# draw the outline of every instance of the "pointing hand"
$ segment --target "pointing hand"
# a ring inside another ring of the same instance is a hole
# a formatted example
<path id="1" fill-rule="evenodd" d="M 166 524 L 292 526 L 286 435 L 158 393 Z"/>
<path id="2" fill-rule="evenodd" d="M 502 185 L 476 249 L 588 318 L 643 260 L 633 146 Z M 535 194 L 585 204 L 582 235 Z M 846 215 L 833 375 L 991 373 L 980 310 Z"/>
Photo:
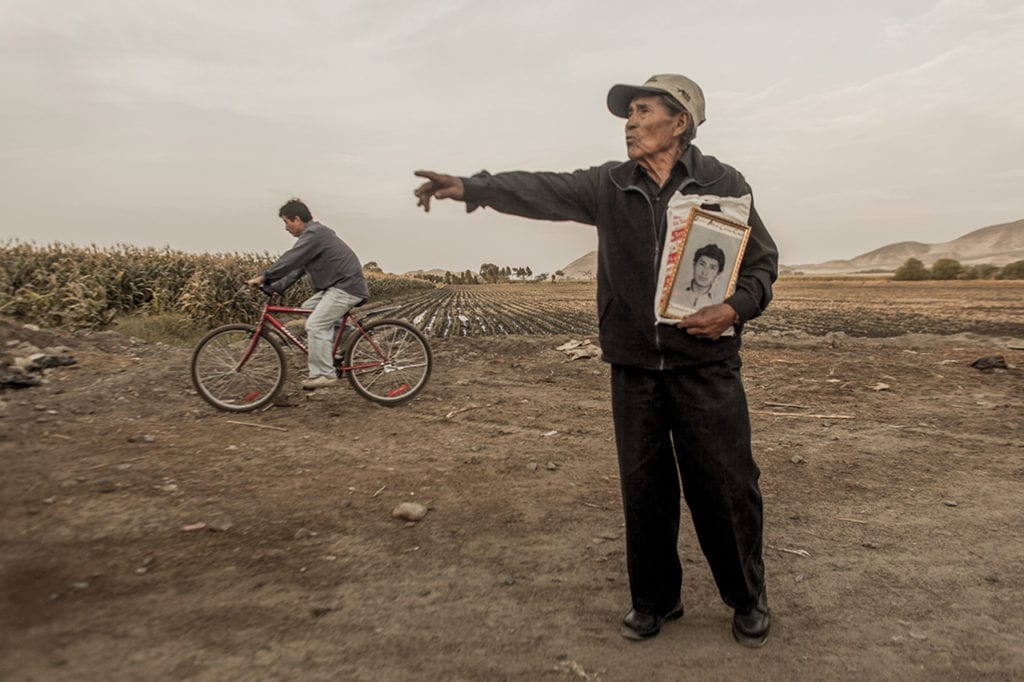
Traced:
<path id="1" fill-rule="evenodd" d="M 416 176 L 428 179 L 413 192 L 418 199 L 418 206 L 422 206 L 427 213 L 430 209 L 430 202 L 432 198 L 462 200 L 464 195 L 464 186 L 460 177 L 419 170 L 414 172 Z"/>

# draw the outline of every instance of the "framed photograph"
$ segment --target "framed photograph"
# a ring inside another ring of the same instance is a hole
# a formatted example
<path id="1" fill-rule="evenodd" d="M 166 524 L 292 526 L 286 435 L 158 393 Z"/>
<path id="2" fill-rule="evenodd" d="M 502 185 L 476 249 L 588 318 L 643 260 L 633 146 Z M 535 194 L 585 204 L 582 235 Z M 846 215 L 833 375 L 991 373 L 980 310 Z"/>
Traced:
<path id="1" fill-rule="evenodd" d="M 686 211 L 669 212 L 669 233 L 663 256 L 661 284 L 657 309 L 659 321 L 671 322 L 691 314 L 704 307 L 722 302 L 733 293 L 750 231 L 749 226 L 735 222 L 713 212 L 694 207 Z"/>

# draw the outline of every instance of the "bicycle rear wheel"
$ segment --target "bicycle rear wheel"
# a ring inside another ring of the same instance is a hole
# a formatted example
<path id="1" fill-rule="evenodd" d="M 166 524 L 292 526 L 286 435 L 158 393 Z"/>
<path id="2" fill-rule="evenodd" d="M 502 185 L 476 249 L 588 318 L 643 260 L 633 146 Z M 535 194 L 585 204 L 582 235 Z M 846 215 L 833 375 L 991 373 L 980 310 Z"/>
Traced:
<path id="1" fill-rule="evenodd" d="M 428 342 L 421 332 L 411 324 L 401 320 L 383 319 L 370 322 L 364 328 L 365 334 L 356 333 L 355 341 L 346 349 L 344 360 L 349 380 L 354 390 L 366 399 L 385 405 L 394 405 L 411 399 L 425 387 L 432 371 L 432 353 Z"/>
<path id="2" fill-rule="evenodd" d="M 221 410 L 233 412 L 243 412 L 258 409 L 273 400 L 285 382 L 287 370 L 284 353 L 278 341 L 265 333 L 260 335 L 247 359 L 246 355 L 256 327 L 243 324 L 231 324 L 214 329 L 201 340 L 193 352 L 191 363 L 192 382 L 199 395 L 208 403 Z"/>

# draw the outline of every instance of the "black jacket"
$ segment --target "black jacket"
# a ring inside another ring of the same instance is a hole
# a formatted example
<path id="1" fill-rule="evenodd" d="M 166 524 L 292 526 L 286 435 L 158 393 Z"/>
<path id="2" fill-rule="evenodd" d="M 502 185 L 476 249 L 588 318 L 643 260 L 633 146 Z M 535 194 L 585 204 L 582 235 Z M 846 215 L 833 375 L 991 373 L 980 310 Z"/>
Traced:
<path id="1" fill-rule="evenodd" d="M 599 240 L 597 305 L 603 360 L 613 363 L 651 369 L 668 369 L 720 361 L 735 355 L 740 349 L 740 334 L 714 341 L 699 339 L 674 326 L 655 323 L 654 301 L 665 233 L 667 201 L 654 201 L 644 189 L 642 170 L 632 161 L 623 163 L 615 162 L 567 173 L 510 172 L 493 175 L 485 172 L 463 179 L 467 212 L 486 205 L 502 212 L 538 219 L 575 221 L 596 226 Z M 778 262 L 777 248 L 751 203 L 748 224 L 752 227 L 734 293 L 726 301 L 738 312 L 741 324 L 760 315 L 771 300 Z M 691 145 L 680 160 L 676 175 L 679 193 L 702 196 L 704 209 L 715 210 L 714 197 L 744 197 L 752 193 L 742 174 Z"/>

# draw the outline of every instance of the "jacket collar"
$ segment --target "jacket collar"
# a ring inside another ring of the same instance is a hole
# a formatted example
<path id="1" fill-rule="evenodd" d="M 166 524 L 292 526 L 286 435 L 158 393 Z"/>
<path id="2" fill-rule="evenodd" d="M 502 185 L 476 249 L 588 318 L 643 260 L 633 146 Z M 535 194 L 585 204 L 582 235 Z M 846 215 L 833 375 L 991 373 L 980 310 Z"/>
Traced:
<path id="1" fill-rule="evenodd" d="M 692 182 L 702 187 L 710 185 L 722 179 L 726 173 L 720 165 L 713 166 L 705 161 L 705 157 L 695 145 L 691 144 L 677 163 L 683 165 L 686 179 L 681 188 Z M 613 183 L 618 189 L 623 190 L 633 187 L 638 187 L 643 169 L 634 161 L 627 161 L 609 168 L 609 175 Z"/>

